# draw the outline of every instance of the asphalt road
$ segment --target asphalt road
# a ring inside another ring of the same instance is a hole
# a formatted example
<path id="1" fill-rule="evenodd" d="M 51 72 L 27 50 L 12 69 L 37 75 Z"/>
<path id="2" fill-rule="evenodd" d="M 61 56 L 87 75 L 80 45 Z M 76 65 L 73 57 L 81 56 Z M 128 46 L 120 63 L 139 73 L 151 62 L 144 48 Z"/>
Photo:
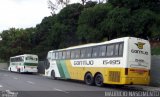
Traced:
<path id="1" fill-rule="evenodd" d="M 139 91 L 141 90 L 129 87 L 118 87 L 110 85 L 105 85 L 104 87 L 90 86 L 86 85 L 82 82 L 69 80 L 53 80 L 49 78 L 43 76 L 30 74 L 21 74 L 5 71 L 0 70 L 0 88 L 1 94 L 0 92 L 0 97 L 107 97 L 109 92 L 115 91 L 120 92 L 135 91 Z M 12 96 L 9 96 L 10 95 Z"/>

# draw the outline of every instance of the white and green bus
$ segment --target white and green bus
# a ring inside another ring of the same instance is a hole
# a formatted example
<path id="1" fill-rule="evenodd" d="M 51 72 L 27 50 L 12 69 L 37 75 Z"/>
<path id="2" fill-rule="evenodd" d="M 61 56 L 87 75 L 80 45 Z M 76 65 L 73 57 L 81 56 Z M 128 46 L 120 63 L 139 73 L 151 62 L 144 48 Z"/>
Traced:
<path id="1" fill-rule="evenodd" d="M 37 55 L 29 54 L 22 54 L 24 55 L 19 55 L 11 57 L 10 58 L 10 63 L 8 69 L 8 70 L 12 72 L 12 71 L 15 72 L 23 73 L 24 72 L 30 72 L 35 73 L 39 70 L 37 70 L 38 62 L 38 56 Z"/>
<path id="2" fill-rule="evenodd" d="M 94 84 L 98 86 L 102 86 L 104 84 L 115 84 L 120 85 L 133 84 L 148 85 L 150 81 L 150 74 L 151 58 L 150 45 L 149 41 L 143 39 L 131 37 L 124 37 L 122 38 L 114 39 L 112 40 L 99 43 L 95 43 L 77 46 L 67 48 L 63 49 L 53 50 L 49 51 L 47 56 L 48 64 L 46 67 L 45 71 L 45 75 L 54 78 L 71 79 L 84 81 L 86 84 L 90 85 Z"/>

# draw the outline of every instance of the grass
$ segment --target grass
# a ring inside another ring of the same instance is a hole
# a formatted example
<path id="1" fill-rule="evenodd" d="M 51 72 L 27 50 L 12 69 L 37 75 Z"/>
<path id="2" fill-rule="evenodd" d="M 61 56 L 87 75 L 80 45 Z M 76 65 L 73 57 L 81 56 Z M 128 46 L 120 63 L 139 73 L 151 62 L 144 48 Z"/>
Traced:
<path id="1" fill-rule="evenodd" d="M 154 55 L 160 55 L 160 47 L 155 47 L 157 48 L 152 48 L 151 50 L 151 54 Z"/>

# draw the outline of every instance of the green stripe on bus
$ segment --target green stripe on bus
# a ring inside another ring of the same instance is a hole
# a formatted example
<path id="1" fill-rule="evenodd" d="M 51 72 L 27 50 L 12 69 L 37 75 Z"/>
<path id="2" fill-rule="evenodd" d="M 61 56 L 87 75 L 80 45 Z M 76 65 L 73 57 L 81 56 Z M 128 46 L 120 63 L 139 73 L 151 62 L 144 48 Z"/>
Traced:
<path id="1" fill-rule="evenodd" d="M 61 60 L 60 63 L 64 72 L 65 78 L 70 78 L 70 77 L 67 67 L 65 63 L 65 60 Z"/>
<path id="2" fill-rule="evenodd" d="M 57 65 L 60 75 L 61 78 L 65 78 L 65 75 L 60 62 L 58 59 L 57 62 L 56 60 Z"/>
<path id="3" fill-rule="evenodd" d="M 25 66 L 38 66 L 38 63 L 24 63 Z"/>

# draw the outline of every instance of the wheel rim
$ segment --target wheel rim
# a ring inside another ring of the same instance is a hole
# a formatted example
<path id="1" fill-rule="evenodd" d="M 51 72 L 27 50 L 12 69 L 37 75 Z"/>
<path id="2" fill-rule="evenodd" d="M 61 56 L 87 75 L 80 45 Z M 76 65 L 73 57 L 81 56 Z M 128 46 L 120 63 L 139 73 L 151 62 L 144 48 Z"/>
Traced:
<path id="1" fill-rule="evenodd" d="M 87 83 L 89 83 L 90 84 L 92 80 L 91 76 L 87 76 L 86 79 Z"/>
<path id="2" fill-rule="evenodd" d="M 87 74 L 85 77 L 85 83 L 89 85 L 92 85 L 93 83 L 93 78 L 91 74 Z"/>
<path id="3" fill-rule="evenodd" d="M 102 86 L 103 84 L 103 77 L 101 75 L 97 75 L 95 81 L 96 85 L 98 86 Z"/>

